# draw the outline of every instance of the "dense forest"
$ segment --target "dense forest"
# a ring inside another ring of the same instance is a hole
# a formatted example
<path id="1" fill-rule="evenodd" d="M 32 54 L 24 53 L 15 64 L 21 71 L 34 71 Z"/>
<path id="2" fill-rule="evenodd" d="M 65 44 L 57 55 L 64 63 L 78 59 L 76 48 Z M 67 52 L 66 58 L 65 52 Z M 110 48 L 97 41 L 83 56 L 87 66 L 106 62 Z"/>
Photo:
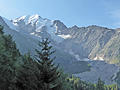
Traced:
<path id="1" fill-rule="evenodd" d="M 36 54 L 33 58 L 29 52 L 27 54 L 23 55 L 21 54 L 17 48 L 15 43 L 10 35 L 4 35 L 3 28 L 4 27 L 0 26 L 0 90 L 120 90 L 117 84 L 109 85 L 107 85 L 99 78 L 97 83 L 95 84 L 94 84 L 80 80 L 81 79 L 67 74 L 62 70 L 61 70 L 59 65 L 54 64 L 54 61 L 55 57 L 51 57 L 51 55 L 55 53 L 55 51 L 53 47 L 51 45 L 49 40 L 48 39 L 44 39 L 40 42 L 39 43 L 40 48 L 38 51 L 36 48 Z M 119 83 L 119 79 L 117 79 L 118 84 Z"/>

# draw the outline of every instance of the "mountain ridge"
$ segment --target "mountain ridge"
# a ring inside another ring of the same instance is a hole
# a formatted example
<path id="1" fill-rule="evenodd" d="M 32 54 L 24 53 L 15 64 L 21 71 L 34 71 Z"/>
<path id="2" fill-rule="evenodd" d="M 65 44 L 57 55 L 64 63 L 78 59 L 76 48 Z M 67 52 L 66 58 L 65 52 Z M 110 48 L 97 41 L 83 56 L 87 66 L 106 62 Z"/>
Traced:
<path id="1" fill-rule="evenodd" d="M 24 34 L 27 34 L 34 38 L 39 39 L 45 38 L 49 38 L 56 46 L 56 47 L 60 48 L 64 50 L 64 52 L 69 53 L 71 56 L 71 50 L 74 54 L 73 57 L 76 57 L 76 54 L 80 59 L 85 58 L 87 58 L 95 60 L 104 60 L 111 63 L 112 61 L 114 64 L 114 58 L 112 57 L 118 57 L 119 55 L 120 54 L 119 51 L 114 51 L 114 48 L 110 48 L 116 53 L 110 53 L 109 47 L 111 46 L 115 46 L 110 42 L 117 41 L 114 37 L 118 36 L 117 39 L 119 39 L 119 29 L 110 29 L 106 27 L 96 26 L 98 25 L 93 25 L 85 27 L 79 27 L 75 25 L 71 27 L 67 27 L 64 23 L 59 20 L 52 20 L 44 18 L 43 18 L 37 14 L 33 15 L 30 15 L 22 16 L 13 20 L 10 21 L 4 18 L 3 19 L 11 29 L 15 30 Z M 117 53 L 117 55 L 114 54 Z M 119 46 L 118 49 L 119 50 Z M 104 56 L 103 54 L 104 52 Z M 116 58 L 118 59 L 120 58 Z M 116 60 L 118 61 L 120 60 Z"/>
<path id="2" fill-rule="evenodd" d="M 31 16 L 28 17 L 32 17 L 29 21 L 28 19 L 24 21 L 25 16 L 21 18 L 20 17 L 15 20 L 9 20 L 4 18 L 0 16 L 0 25 L 4 26 L 4 30 L 5 34 L 10 34 L 13 38 L 13 39 L 16 43 L 17 48 L 19 49 L 22 54 L 24 54 L 30 52 L 33 57 L 37 53 L 35 53 L 34 49 L 39 49 L 38 43 L 41 39 L 45 38 L 49 38 L 49 41 L 50 39 L 52 45 L 56 51 L 55 55 L 56 57 L 55 63 L 59 63 L 61 67 L 65 70 L 65 72 L 76 75 L 86 81 L 89 81 L 94 83 L 97 79 L 99 77 L 93 78 L 90 77 L 98 74 L 98 76 L 101 75 L 101 79 L 103 79 L 107 84 L 116 83 L 113 81 L 111 81 L 111 76 L 115 76 L 118 71 L 119 67 L 115 65 L 116 66 L 112 65 L 113 64 L 118 64 L 120 60 L 120 42 L 120 34 L 119 29 L 111 29 L 104 27 L 93 25 L 86 27 L 79 27 L 75 25 L 71 27 L 67 27 L 64 23 L 59 20 L 55 20 L 43 19 L 41 16 L 40 18 L 37 14 L 36 18 L 35 18 Z M 104 78 L 106 77 L 105 72 L 109 73 L 107 75 L 108 78 Z M 100 70 L 104 70 L 104 72 L 102 72 L 98 71 Z M 114 73 L 111 73 L 111 70 L 114 70 Z M 88 77 L 84 77 L 84 76 L 84 75 Z"/>

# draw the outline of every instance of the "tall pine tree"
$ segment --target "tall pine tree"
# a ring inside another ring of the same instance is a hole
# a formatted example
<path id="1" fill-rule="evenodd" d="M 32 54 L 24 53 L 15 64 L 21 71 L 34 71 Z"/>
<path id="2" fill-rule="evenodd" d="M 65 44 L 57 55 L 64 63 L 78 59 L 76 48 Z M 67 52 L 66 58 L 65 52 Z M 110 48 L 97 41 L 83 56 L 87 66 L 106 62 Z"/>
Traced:
<path id="1" fill-rule="evenodd" d="M 58 80 L 60 76 L 60 72 L 58 70 L 58 66 L 56 66 L 53 64 L 53 60 L 56 58 L 52 58 L 51 60 L 51 56 L 55 51 L 53 50 L 52 52 L 52 46 L 50 46 L 50 41 L 47 40 L 49 39 L 43 39 L 42 42 L 39 42 L 39 45 L 41 49 L 39 50 L 36 49 L 37 54 L 35 58 L 36 59 L 38 63 L 37 65 L 41 73 L 41 80 L 43 84 L 42 87 L 43 85 L 43 90 L 56 90 L 58 89 L 55 89 L 59 87 L 60 89 L 60 83 L 58 81 L 60 80 Z"/>
<path id="2" fill-rule="evenodd" d="M 105 90 L 105 86 L 103 81 L 99 78 L 97 83 L 96 86 L 96 90 Z"/>

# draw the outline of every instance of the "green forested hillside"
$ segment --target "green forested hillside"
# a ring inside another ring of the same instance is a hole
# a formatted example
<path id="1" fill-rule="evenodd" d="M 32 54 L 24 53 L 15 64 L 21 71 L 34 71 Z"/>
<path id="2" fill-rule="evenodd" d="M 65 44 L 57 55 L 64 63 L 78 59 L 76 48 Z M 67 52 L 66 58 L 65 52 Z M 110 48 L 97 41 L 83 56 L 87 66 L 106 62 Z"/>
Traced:
<path id="1" fill-rule="evenodd" d="M 50 43 L 48 39 L 46 39 L 39 43 L 40 48 L 41 48 L 40 50 L 36 50 L 37 54 L 34 58 L 31 58 L 30 53 L 29 53 L 25 55 L 21 55 L 19 51 L 16 47 L 16 45 L 11 36 L 9 35 L 4 35 L 2 26 L 0 26 L 0 90 L 119 90 L 117 85 L 105 85 L 104 82 L 99 79 L 98 78 L 98 82 L 96 84 L 92 84 L 87 82 L 81 81 L 80 79 L 73 76 L 70 76 L 66 74 L 61 70 L 60 71 L 59 66 L 55 65 L 53 62 L 55 58 L 51 58 L 51 54 L 55 53 L 51 50 L 52 46 L 50 46 Z"/>

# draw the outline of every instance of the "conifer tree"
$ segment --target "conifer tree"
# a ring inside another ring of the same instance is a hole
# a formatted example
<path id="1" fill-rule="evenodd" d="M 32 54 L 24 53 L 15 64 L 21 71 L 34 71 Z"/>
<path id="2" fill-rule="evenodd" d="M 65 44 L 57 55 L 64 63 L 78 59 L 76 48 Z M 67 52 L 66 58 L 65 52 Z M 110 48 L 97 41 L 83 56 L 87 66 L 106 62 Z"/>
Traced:
<path id="1" fill-rule="evenodd" d="M 15 42 L 12 41 L 12 37 L 10 35 L 8 36 L 9 35 L 4 35 L 3 30 L 2 32 L 3 28 L 2 26 L 2 29 L 0 25 L 0 84 L 1 82 L 0 86 L 0 90 L 2 88 L 4 90 L 13 90 L 12 87 L 13 89 L 12 85 L 15 83 L 17 71 L 18 67 L 19 69 L 20 63 L 21 59 L 20 61 L 21 56 L 18 49 L 17 50 Z"/>
<path id="2" fill-rule="evenodd" d="M 3 31 L 3 26 L 0 25 L 0 34 L 4 35 L 3 34 L 4 32 Z"/>
<path id="3" fill-rule="evenodd" d="M 59 85 L 60 87 L 60 82 L 59 84 L 58 80 L 60 76 L 60 72 L 58 70 L 58 66 L 56 66 L 53 64 L 53 60 L 56 58 L 52 58 L 51 60 L 51 56 L 55 51 L 53 50 L 52 52 L 52 46 L 50 46 L 50 41 L 47 40 L 49 39 L 43 39 L 42 42 L 39 42 L 39 45 L 41 49 L 39 50 L 36 49 L 37 54 L 35 58 L 37 60 L 38 64 L 39 65 L 37 65 L 41 73 L 41 80 L 43 84 L 42 87 L 43 85 L 43 90 L 58 90 L 54 88 L 56 88 L 59 87 L 60 89 Z"/>
<path id="4" fill-rule="evenodd" d="M 30 55 L 30 53 L 26 54 L 25 54 L 23 58 L 23 65 L 21 66 L 21 70 L 20 68 L 18 73 L 16 87 L 20 90 L 38 90 L 42 87 L 39 86 L 41 86 L 40 73 L 37 67 L 36 68 L 37 64 L 36 66 L 37 62 L 32 59 Z"/>
<path id="5" fill-rule="evenodd" d="M 97 83 L 96 86 L 96 90 L 105 90 L 105 86 L 103 81 L 99 78 Z"/>

